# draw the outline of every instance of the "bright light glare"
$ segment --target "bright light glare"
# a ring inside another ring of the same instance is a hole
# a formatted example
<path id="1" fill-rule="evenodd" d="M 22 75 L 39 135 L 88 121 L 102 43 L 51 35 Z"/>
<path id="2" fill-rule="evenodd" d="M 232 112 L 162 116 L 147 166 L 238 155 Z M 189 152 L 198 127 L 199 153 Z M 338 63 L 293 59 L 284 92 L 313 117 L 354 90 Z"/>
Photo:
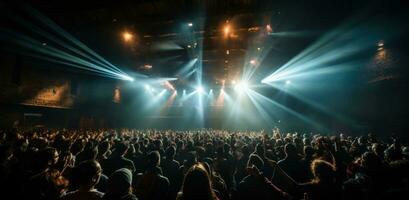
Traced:
<path id="1" fill-rule="evenodd" d="M 124 41 L 126 41 L 127 42 L 132 40 L 133 36 L 132 34 L 126 31 L 125 31 L 122 36 L 123 36 Z"/>
<path id="2" fill-rule="evenodd" d="M 255 63 L 256 65 L 256 59 L 255 61 L 254 59 L 250 61 L 250 64 L 254 65 Z"/>
<path id="3" fill-rule="evenodd" d="M 150 89 L 150 86 L 147 84 L 145 84 L 145 89 L 148 90 Z"/>
<path id="4" fill-rule="evenodd" d="M 133 82 L 134 80 L 135 79 L 131 77 L 126 75 L 118 75 L 124 80 L 125 80 Z"/>
<path id="5" fill-rule="evenodd" d="M 201 94 L 205 93 L 204 92 L 204 88 L 202 86 L 198 86 L 200 87 L 197 87 L 196 91 Z"/>
<path id="6" fill-rule="evenodd" d="M 191 27 L 193 26 L 193 23 L 188 23 L 188 26 Z"/>
<path id="7" fill-rule="evenodd" d="M 288 80 L 285 82 L 287 85 L 292 83 L 291 82 L 290 80 L 289 80 Z"/>
<path id="8" fill-rule="evenodd" d="M 230 27 L 227 23 L 224 27 L 224 34 L 226 38 L 229 34 L 230 32 Z"/>
<path id="9" fill-rule="evenodd" d="M 249 89 L 249 84 L 247 82 L 243 81 L 242 81 L 238 83 L 234 88 L 236 91 L 241 92 L 245 91 Z"/>

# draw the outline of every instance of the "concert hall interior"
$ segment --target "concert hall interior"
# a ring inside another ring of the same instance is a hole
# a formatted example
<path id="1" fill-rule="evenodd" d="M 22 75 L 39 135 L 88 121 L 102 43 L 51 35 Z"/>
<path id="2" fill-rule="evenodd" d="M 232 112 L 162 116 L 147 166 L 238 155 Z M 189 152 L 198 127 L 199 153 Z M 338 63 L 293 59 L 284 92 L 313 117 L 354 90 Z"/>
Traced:
<path id="1" fill-rule="evenodd" d="M 262 199 L 389 199 L 408 196 L 409 84 L 409 4 L 403 0 L 159 0 L 118 1 L 19 0 L 0 2 L 0 199 L 95 199 L 188 200 L 192 199 L 231 200 Z"/>

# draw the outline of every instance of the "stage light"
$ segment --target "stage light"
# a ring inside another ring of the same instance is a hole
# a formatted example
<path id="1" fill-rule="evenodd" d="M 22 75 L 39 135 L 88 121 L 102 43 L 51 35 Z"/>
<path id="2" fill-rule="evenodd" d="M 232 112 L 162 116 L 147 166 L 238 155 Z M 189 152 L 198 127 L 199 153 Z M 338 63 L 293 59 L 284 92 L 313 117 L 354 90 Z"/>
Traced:
<path id="1" fill-rule="evenodd" d="M 383 47 L 384 45 L 384 44 L 383 40 L 380 40 L 377 44 L 378 47 Z"/>
<path id="2" fill-rule="evenodd" d="M 122 34 L 122 36 L 125 42 L 128 42 L 132 40 L 133 36 L 132 34 L 126 31 Z"/>
<path id="3" fill-rule="evenodd" d="M 183 94 L 186 94 L 186 90 L 183 90 Z"/>
<path id="4" fill-rule="evenodd" d="M 230 54 L 229 50 L 226 50 L 226 54 L 229 55 Z"/>
<path id="5" fill-rule="evenodd" d="M 230 29 L 231 29 L 229 24 L 227 23 L 224 27 L 224 36 L 227 37 L 228 37 L 230 33 Z"/>
<path id="6" fill-rule="evenodd" d="M 250 61 L 250 64 L 255 65 L 256 63 L 256 59 L 255 61 L 254 59 Z"/>
<path id="7" fill-rule="evenodd" d="M 267 33 L 272 33 L 273 32 L 272 28 L 270 24 L 268 24 L 267 23 L 266 28 Z"/>
<path id="8" fill-rule="evenodd" d="M 187 48 L 191 48 L 191 45 L 187 45 Z"/>
<path id="9" fill-rule="evenodd" d="M 193 23 L 188 23 L 188 26 L 191 27 L 193 26 Z"/>
<path id="10" fill-rule="evenodd" d="M 150 90 L 150 86 L 147 84 L 145 84 L 145 88 L 146 90 Z"/>
<path id="11" fill-rule="evenodd" d="M 200 87 L 197 87 L 196 91 L 200 94 L 203 94 L 204 92 L 204 88 L 202 86 L 198 86 Z"/>
<path id="12" fill-rule="evenodd" d="M 287 85 L 291 84 L 291 82 L 292 81 L 288 80 L 285 82 Z"/>
<path id="13" fill-rule="evenodd" d="M 242 81 L 238 83 L 234 88 L 236 91 L 241 92 L 245 91 L 249 89 L 249 85 L 246 81 Z"/>
<path id="14" fill-rule="evenodd" d="M 166 92 L 168 90 L 164 89 L 157 95 L 159 96 L 163 96 Z"/>
<path id="15" fill-rule="evenodd" d="M 262 48 L 258 47 L 257 50 L 260 51 L 261 49 Z"/>
<path id="16" fill-rule="evenodd" d="M 134 80 L 135 79 L 131 77 L 126 75 L 119 74 L 118 76 L 122 78 L 124 80 L 130 81 L 133 82 Z"/>
<path id="17" fill-rule="evenodd" d="M 150 64 L 147 64 L 143 65 L 143 68 L 147 70 L 153 69 L 151 68 L 154 67 Z"/>

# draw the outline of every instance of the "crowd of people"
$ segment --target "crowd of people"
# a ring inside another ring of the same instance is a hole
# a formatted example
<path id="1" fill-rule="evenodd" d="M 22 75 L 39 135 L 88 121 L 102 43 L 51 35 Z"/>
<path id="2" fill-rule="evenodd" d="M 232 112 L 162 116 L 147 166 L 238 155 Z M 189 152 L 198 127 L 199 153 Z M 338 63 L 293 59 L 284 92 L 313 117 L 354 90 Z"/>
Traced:
<path id="1" fill-rule="evenodd" d="M 396 136 L 382 140 L 370 134 L 359 136 L 282 133 L 277 129 L 267 132 L 242 132 L 206 129 L 191 131 L 129 130 L 71 130 L 37 129 L 27 130 L 11 129 L 0 131 L 0 191 L 1 199 L 68 200 L 97 199 L 118 200 L 244 200 L 307 199 L 311 200 L 330 199 L 403 199 L 409 198 L 409 148 Z"/>

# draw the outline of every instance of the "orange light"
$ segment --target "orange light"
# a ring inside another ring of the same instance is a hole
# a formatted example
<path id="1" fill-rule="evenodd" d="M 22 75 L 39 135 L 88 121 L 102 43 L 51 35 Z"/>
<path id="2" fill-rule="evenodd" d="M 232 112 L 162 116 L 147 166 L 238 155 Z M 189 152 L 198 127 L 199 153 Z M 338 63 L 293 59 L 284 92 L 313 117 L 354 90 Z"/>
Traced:
<path id="1" fill-rule="evenodd" d="M 153 66 L 150 64 L 145 64 L 143 67 L 143 68 L 149 70 L 150 68 L 151 70 Z"/>
<path id="2" fill-rule="evenodd" d="M 267 23 L 266 28 L 267 33 L 272 33 L 273 31 L 273 30 L 270 24 L 268 24 Z"/>
<path id="3" fill-rule="evenodd" d="M 230 32 L 230 27 L 228 24 L 226 26 L 225 24 L 224 31 L 225 36 L 228 36 Z"/>
<path id="4" fill-rule="evenodd" d="M 114 100 L 113 98 L 114 103 L 119 103 L 121 99 L 120 89 L 119 88 L 115 88 L 114 93 Z"/>
<path id="5" fill-rule="evenodd" d="M 127 42 L 131 41 L 133 39 L 133 35 L 130 33 L 126 31 L 125 31 L 122 36 L 123 36 L 124 41 Z"/>

